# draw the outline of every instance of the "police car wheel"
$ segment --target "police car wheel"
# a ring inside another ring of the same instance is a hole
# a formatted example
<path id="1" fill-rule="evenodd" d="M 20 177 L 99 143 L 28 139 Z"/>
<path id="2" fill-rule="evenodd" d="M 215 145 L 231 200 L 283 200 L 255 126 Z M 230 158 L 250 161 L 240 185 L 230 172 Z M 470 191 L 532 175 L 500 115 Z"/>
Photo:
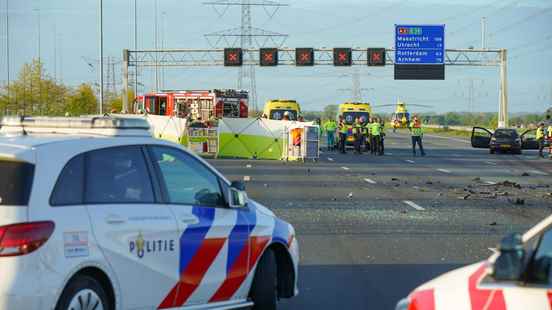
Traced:
<path id="1" fill-rule="evenodd" d="M 275 255 L 272 250 L 267 250 L 262 257 L 258 264 L 250 293 L 250 298 L 254 303 L 253 310 L 275 310 L 277 307 L 277 265 Z"/>
<path id="2" fill-rule="evenodd" d="M 111 310 L 106 293 L 98 281 L 91 277 L 87 276 L 78 276 L 70 282 L 64 290 L 56 307 L 56 310 Z"/>

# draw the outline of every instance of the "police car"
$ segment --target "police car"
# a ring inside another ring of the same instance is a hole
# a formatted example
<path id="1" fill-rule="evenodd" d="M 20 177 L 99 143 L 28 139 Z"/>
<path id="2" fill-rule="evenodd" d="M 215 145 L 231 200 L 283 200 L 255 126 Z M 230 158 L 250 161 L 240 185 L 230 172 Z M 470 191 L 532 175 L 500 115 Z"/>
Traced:
<path id="1" fill-rule="evenodd" d="M 400 301 L 397 305 L 396 310 L 439 310 L 443 309 L 464 310 L 539 310 L 552 309 L 552 216 L 550 216 L 523 234 L 515 233 L 506 237 L 501 241 L 498 251 L 486 261 L 474 264 L 445 274 L 417 288 L 406 298 Z"/>
<path id="2" fill-rule="evenodd" d="M 297 295 L 298 247 L 293 226 L 275 217 L 271 211 L 247 197 L 242 183 L 228 181 L 206 162 L 175 144 L 153 138 L 146 120 L 134 118 L 89 117 L 85 118 L 9 118 L 2 121 L 0 150 L 0 309 L 99 309 L 232 309 L 252 306 L 256 309 L 275 309 L 278 298 L 289 298 Z"/>

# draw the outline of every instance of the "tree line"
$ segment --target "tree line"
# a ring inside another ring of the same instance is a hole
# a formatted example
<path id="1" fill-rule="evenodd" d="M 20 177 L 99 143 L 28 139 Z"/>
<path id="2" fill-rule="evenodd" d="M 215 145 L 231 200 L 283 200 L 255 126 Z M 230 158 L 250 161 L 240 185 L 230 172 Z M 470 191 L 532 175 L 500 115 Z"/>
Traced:
<path id="1" fill-rule="evenodd" d="M 415 113 L 411 112 L 411 114 L 416 114 L 426 123 L 430 124 L 448 126 L 479 126 L 493 128 L 498 127 L 498 114 L 494 112 L 459 112 L 435 113 Z M 534 126 L 546 119 L 545 111 L 542 113 L 529 113 L 514 115 L 510 117 L 510 125 L 514 127 L 523 127 Z M 322 111 L 304 111 L 303 116 L 308 120 L 322 119 L 323 120 L 330 119 L 335 119 L 338 109 L 338 105 L 326 105 Z M 389 120 L 392 114 L 373 113 L 374 115 Z"/>
<path id="2" fill-rule="evenodd" d="M 98 109 L 99 101 L 97 93 L 92 84 L 88 83 L 83 83 L 75 87 L 68 86 L 54 79 L 44 68 L 44 64 L 37 59 L 33 59 L 31 63 L 24 64 L 18 74 L 16 80 L 10 81 L 9 88 L 6 84 L 0 90 L 0 115 L 22 115 L 45 116 L 63 116 L 67 115 L 74 116 L 94 114 L 98 114 Z M 122 98 L 121 94 L 104 93 L 105 101 L 103 111 L 107 112 L 114 111 L 121 112 Z M 129 94 L 130 102 L 132 102 L 134 94 Z"/>

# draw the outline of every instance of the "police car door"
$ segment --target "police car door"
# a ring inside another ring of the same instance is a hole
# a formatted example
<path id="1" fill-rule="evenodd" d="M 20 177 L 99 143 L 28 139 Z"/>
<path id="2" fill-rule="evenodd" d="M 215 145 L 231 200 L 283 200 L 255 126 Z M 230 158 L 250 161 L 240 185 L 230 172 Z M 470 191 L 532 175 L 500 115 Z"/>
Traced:
<path id="1" fill-rule="evenodd" d="M 175 271 L 178 263 L 178 254 L 177 250 L 178 232 L 175 219 L 167 205 L 156 203 L 160 194 L 159 188 L 152 177 L 153 170 L 146 159 L 145 148 L 138 146 L 123 146 L 97 150 L 87 153 L 85 157 L 86 184 L 85 188 L 85 200 L 91 219 L 95 239 L 116 276 L 120 292 L 121 309 L 149 309 L 156 308 L 166 292 L 170 289 L 176 279 Z"/>
<path id="2" fill-rule="evenodd" d="M 226 206 L 223 185 L 219 177 L 208 167 L 192 156 L 177 148 L 161 146 L 150 146 L 150 153 L 159 173 L 164 193 L 180 227 L 179 247 L 179 263 L 175 271 L 180 277 L 161 304 L 159 308 L 177 307 L 226 301 L 243 297 L 235 294 L 247 274 L 249 220 L 246 214 Z"/>

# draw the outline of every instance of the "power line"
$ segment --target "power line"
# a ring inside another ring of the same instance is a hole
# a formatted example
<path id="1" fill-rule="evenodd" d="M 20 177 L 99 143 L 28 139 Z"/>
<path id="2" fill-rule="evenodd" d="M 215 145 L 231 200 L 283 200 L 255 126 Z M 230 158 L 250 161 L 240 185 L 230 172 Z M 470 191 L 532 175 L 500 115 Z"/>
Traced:
<path id="1" fill-rule="evenodd" d="M 552 12 L 552 7 L 551 7 L 544 9 L 540 9 L 536 12 L 518 20 L 512 23 L 507 24 L 503 26 L 489 34 L 488 35 L 489 39 L 491 37 L 495 37 L 502 33 L 505 33 L 505 31 L 511 29 L 511 28 L 524 23 L 532 21 L 537 17 L 544 14 L 551 12 Z M 466 43 L 469 44 L 476 42 L 475 40 L 473 40 Z"/>
<path id="2" fill-rule="evenodd" d="M 289 6 L 275 1 L 263 0 L 217 0 L 219 1 L 204 2 L 205 5 L 211 5 L 220 16 L 224 15 L 230 6 L 237 6 L 241 7 L 241 24 L 239 28 L 229 29 L 204 35 L 208 42 L 213 46 L 218 45 L 224 41 L 226 47 L 235 46 L 238 42 L 243 51 L 254 47 L 253 41 L 259 46 L 263 46 L 270 42 L 278 47 L 282 46 L 287 36 L 287 35 L 252 27 L 252 7 L 261 7 L 271 19 L 281 7 Z M 249 100 L 255 111 L 259 111 L 257 100 L 255 66 L 251 65 L 240 66 L 237 85 L 237 89 L 244 89 L 247 80 L 249 91 Z M 251 59 L 255 57 L 248 52 L 244 52 L 244 57 Z M 222 12 L 216 8 L 222 7 Z M 210 39 L 215 38 L 215 44 Z M 272 13 L 267 9 L 272 8 Z M 258 42 L 262 38 L 264 42 Z M 281 39 L 278 45 L 277 39 Z"/>
<path id="3" fill-rule="evenodd" d="M 529 21 L 541 15 L 546 14 L 550 12 L 552 12 L 552 7 L 550 7 L 545 9 L 539 10 L 538 11 L 523 18 L 513 23 L 508 24 L 489 34 L 491 37 L 504 32 L 504 31 L 509 29 L 515 26 Z"/>
<path id="4" fill-rule="evenodd" d="M 498 4 L 503 2 L 505 0 L 498 0 L 496 1 L 491 3 L 478 10 L 473 10 L 474 14 L 468 14 L 470 15 L 481 14 L 481 11 L 483 11 L 495 6 L 495 4 Z M 460 28 L 452 32 L 448 35 L 453 36 L 475 26 L 477 24 L 472 22 L 472 23 L 467 24 Z M 503 11 L 517 2 L 519 2 L 519 0 L 513 0 L 511 3 L 507 4 L 499 9 L 491 12 L 487 14 L 484 15 L 488 16 L 486 17 L 491 16 Z"/>

